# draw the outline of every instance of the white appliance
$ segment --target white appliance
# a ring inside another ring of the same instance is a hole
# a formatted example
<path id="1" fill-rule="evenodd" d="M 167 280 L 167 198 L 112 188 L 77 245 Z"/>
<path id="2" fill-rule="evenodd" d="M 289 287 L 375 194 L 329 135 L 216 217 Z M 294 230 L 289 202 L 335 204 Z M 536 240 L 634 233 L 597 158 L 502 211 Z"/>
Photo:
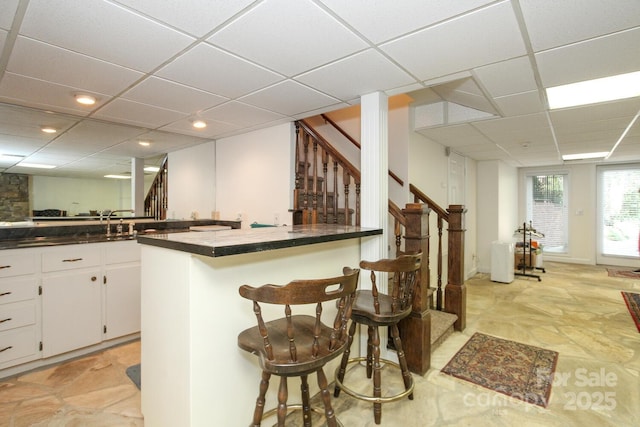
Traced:
<path id="1" fill-rule="evenodd" d="M 491 280 L 496 282 L 509 283 L 513 282 L 514 278 L 514 242 L 508 242 L 494 241 L 492 242 L 491 257 Z"/>

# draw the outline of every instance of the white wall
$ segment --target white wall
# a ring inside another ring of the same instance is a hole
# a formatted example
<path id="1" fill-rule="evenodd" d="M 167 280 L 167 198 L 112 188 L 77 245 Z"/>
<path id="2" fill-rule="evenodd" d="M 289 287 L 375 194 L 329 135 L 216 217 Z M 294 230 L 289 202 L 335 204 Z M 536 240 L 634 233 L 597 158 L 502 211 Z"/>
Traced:
<path id="1" fill-rule="evenodd" d="M 55 209 L 66 210 L 68 215 L 72 216 L 81 213 L 87 213 L 91 210 L 108 210 L 131 209 L 131 180 L 103 179 L 84 179 L 38 176 L 32 176 L 31 198 L 33 210 Z"/>
<path id="2" fill-rule="evenodd" d="M 291 224 L 291 213 L 287 211 L 292 207 L 293 183 L 293 150 L 295 138 L 295 128 L 293 122 L 219 140 L 216 144 L 216 154 L 217 158 L 215 170 L 216 190 L 216 204 L 220 211 L 220 218 L 234 220 L 241 214 L 242 228 L 248 228 L 252 222 L 274 224 L 277 215 L 279 224 Z M 211 167 L 207 170 L 211 174 Z"/>
<path id="3" fill-rule="evenodd" d="M 210 142 L 174 152 L 169 154 L 168 163 L 169 172 L 168 177 L 168 200 L 167 219 L 190 219 L 194 213 L 199 218 L 212 218 L 212 212 L 216 210 L 216 184 L 214 171 L 216 167 L 216 142 Z"/>
<path id="4" fill-rule="evenodd" d="M 569 230 L 568 254 L 544 254 L 544 260 L 596 265 L 597 232 L 596 196 L 596 164 L 574 164 L 540 168 L 520 168 L 519 173 L 519 196 L 520 218 L 526 218 L 526 189 L 525 178 L 527 173 L 553 173 L 568 172 L 569 176 L 568 222 Z"/>
<path id="5" fill-rule="evenodd" d="M 513 233 L 518 227 L 518 180 L 517 169 L 509 166 L 499 160 L 477 161 L 477 207 L 478 211 L 477 220 L 477 264 L 479 272 L 491 272 L 491 245 L 493 241 L 514 241 Z"/>

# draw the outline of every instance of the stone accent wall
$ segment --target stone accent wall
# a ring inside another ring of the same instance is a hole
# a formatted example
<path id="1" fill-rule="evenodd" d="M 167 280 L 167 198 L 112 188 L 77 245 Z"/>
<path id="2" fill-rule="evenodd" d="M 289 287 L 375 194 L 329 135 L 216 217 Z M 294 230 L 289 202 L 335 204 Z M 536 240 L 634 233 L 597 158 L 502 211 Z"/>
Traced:
<path id="1" fill-rule="evenodd" d="M 29 210 L 29 176 L 18 174 L 0 174 L 0 221 L 22 221 L 31 216 Z"/>

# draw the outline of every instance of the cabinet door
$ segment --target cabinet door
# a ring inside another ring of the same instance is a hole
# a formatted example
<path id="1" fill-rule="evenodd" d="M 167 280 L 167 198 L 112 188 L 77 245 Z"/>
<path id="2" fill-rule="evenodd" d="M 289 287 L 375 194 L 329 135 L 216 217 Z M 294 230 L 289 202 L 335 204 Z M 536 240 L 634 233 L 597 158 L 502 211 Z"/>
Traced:
<path id="1" fill-rule="evenodd" d="M 44 277 L 42 281 L 42 293 L 43 357 L 47 357 L 101 342 L 102 333 L 101 290 L 100 269 L 82 271 L 51 277 Z"/>
<path id="2" fill-rule="evenodd" d="M 110 339 L 129 334 L 140 332 L 140 308 L 141 304 L 140 291 L 140 265 L 133 266 L 107 268 L 106 271 L 105 295 L 106 327 L 105 339 Z"/>

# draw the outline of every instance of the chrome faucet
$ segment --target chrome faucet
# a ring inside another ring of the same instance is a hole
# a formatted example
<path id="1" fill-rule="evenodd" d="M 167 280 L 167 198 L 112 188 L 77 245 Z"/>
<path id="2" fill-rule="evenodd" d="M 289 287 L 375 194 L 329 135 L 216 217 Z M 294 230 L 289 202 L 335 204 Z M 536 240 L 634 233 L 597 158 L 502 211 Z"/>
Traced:
<path id="1" fill-rule="evenodd" d="M 109 237 L 111 236 L 111 217 L 114 213 L 125 212 L 134 213 L 136 212 L 132 209 L 125 209 L 121 210 L 116 210 L 110 211 L 108 215 L 107 215 L 106 236 Z"/>

